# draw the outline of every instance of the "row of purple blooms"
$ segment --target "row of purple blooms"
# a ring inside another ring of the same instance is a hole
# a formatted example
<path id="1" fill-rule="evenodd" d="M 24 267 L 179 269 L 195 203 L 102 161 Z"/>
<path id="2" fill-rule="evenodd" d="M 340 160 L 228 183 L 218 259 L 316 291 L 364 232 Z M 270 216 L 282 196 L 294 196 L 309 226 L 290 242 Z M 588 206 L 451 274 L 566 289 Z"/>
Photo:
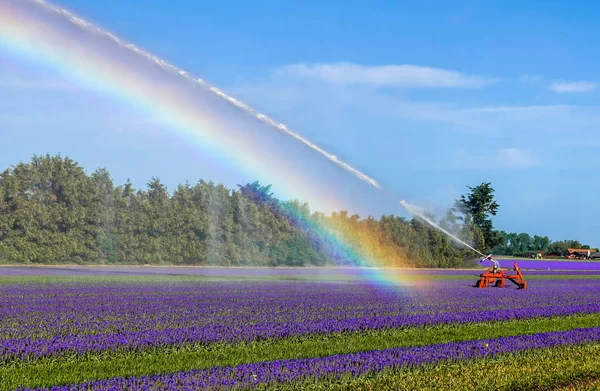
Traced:
<path id="1" fill-rule="evenodd" d="M 526 350 L 596 342 L 600 340 L 600 328 L 587 328 L 565 331 L 515 336 L 492 339 L 449 343 L 407 348 L 399 348 L 322 357 L 245 364 L 234 367 L 220 367 L 162 375 L 156 375 L 93 381 L 80 384 L 37 389 L 36 391 L 92 391 L 125 390 L 149 391 L 190 389 L 197 390 L 223 390 L 269 384 L 325 378 L 338 378 L 343 375 L 357 376 L 372 371 L 380 371 L 393 368 L 404 368 L 437 363 L 448 360 L 463 360 L 496 356 L 501 354 L 518 352 Z M 24 388 L 19 391 L 32 391 Z"/>
<path id="2" fill-rule="evenodd" d="M 0 361 L 56 355 L 120 349 L 133 350 L 191 343 L 207 344 L 220 341 L 231 342 L 304 335 L 441 324 L 494 321 L 600 312 L 600 285 L 591 280 L 536 280 L 529 290 L 501 289 L 476 290 L 462 281 L 445 282 L 437 289 L 409 290 L 380 288 L 362 284 L 333 284 L 281 282 L 242 283 L 109 286 L 79 285 L 64 287 L 37 285 L 0 288 L 0 328 Z"/>
<path id="3" fill-rule="evenodd" d="M 38 284 L 0 286 L 0 339 L 45 338 L 83 334 L 114 334 L 221 325 L 234 327 L 263 323 L 299 323 L 379 317 L 391 317 L 461 312 L 492 311 L 506 309 L 522 309 L 555 306 L 583 306 L 600 302 L 600 285 L 593 280 L 537 280 L 525 291 L 491 289 L 487 291 L 474 292 L 471 286 L 475 280 L 471 281 L 434 281 L 426 288 L 403 288 L 357 283 L 339 284 L 299 282 L 265 282 L 193 284 L 189 283 L 169 284 L 78 284 L 63 286 Z"/>
<path id="4" fill-rule="evenodd" d="M 136 284 L 75 284 L 62 286 L 37 284 L 26 285 L 0 286 L 0 338 L 45 337 L 54 335 L 116 333 L 126 331 L 154 330 L 218 324 L 247 324 L 276 321 L 287 322 L 316 320 L 326 318 L 390 315 L 435 309 L 436 298 L 426 293 L 418 303 L 416 293 L 393 288 L 372 289 L 368 284 L 324 284 L 305 282 L 263 282 L 190 283 L 162 284 L 158 283 Z"/>
<path id="5" fill-rule="evenodd" d="M 0 341 L 0 353 L 1 361 L 9 361 L 13 359 L 25 360 L 47 356 L 72 353 L 79 354 L 111 350 L 139 350 L 154 347 L 181 345 L 192 343 L 207 344 L 222 341 L 232 342 L 251 341 L 272 338 L 282 338 L 310 334 L 323 334 L 442 324 L 483 322 L 490 321 L 502 321 L 540 317 L 563 316 L 585 313 L 600 313 L 600 303 L 593 305 L 562 307 L 548 307 L 477 312 L 466 312 L 390 317 L 373 317 L 339 320 L 327 320 L 305 323 L 264 323 L 253 325 L 217 325 L 195 328 L 186 328 L 113 334 L 85 335 L 72 335 L 47 339 L 12 339 Z"/>

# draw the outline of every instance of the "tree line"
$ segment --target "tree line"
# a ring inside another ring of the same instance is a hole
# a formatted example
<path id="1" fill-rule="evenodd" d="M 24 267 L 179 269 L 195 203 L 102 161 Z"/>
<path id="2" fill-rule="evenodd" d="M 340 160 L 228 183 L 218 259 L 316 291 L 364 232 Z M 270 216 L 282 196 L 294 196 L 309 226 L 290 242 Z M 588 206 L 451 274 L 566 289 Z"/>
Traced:
<path id="1" fill-rule="evenodd" d="M 530 235 L 527 233 L 511 233 L 500 231 L 501 243 L 494 248 L 492 252 L 505 255 L 520 257 L 530 257 L 539 252 L 546 256 L 550 255 L 560 257 L 566 255 L 568 249 L 588 249 L 594 252 L 597 250 L 589 246 L 591 245 L 583 244 L 577 240 L 567 240 L 551 241 L 548 236 Z"/>
<path id="2" fill-rule="evenodd" d="M 89 174 L 76 162 L 65 156 L 34 156 L 28 163 L 20 163 L 5 170 L 0 175 L 0 261 L 7 263 L 26 263 L 137 264 L 290 266 L 361 265 L 411 267 L 459 267 L 473 262 L 473 252 L 456 246 L 448 237 L 419 219 L 406 219 L 392 215 L 365 218 L 343 211 L 326 214 L 311 210 L 308 204 L 299 200 L 279 200 L 273 194 L 270 186 L 255 182 L 229 189 L 223 185 L 200 180 L 195 184 L 179 184 L 171 193 L 158 178 L 152 178 L 144 189 L 135 189 L 129 181 L 122 185 L 115 185 L 107 169 L 99 169 Z M 460 199 L 439 224 L 458 232 L 482 250 L 494 247 L 503 235 L 493 230 L 490 218 L 495 213 L 492 186 L 482 184 Z"/>

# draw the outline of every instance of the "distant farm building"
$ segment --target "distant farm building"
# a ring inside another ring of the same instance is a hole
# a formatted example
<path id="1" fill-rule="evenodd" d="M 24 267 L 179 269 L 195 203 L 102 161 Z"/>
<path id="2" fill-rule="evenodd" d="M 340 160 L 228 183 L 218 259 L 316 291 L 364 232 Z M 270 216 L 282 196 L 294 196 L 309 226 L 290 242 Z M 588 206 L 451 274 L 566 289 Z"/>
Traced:
<path id="1" fill-rule="evenodd" d="M 592 254 L 594 254 L 598 253 L 598 249 L 575 249 L 569 248 L 564 255 L 568 258 L 575 259 L 579 259 L 588 258 L 588 254 L 591 257 Z"/>
<path id="2" fill-rule="evenodd" d="M 600 259 L 600 252 L 594 252 L 596 253 L 592 253 L 590 257 L 592 259 Z"/>

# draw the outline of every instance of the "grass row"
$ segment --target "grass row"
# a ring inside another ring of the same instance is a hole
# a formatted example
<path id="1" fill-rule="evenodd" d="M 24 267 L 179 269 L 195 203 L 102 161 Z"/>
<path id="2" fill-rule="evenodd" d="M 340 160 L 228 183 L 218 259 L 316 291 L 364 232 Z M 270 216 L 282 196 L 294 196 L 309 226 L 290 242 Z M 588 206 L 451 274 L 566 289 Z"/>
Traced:
<path id="1" fill-rule="evenodd" d="M 231 366 L 255 362 L 327 356 L 355 352 L 463 341 L 554 331 L 562 331 L 580 327 L 600 327 L 600 313 L 565 317 L 543 318 L 459 325 L 443 325 L 431 327 L 421 327 L 320 335 L 312 335 L 281 340 L 266 340 L 249 343 L 227 344 L 218 344 L 206 346 L 194 345 L 164 348 L 157 348 L 134 352 L 130 351 L 110 351 L 79 356 L 40 359 L 30 362 L 13 361 L 0 368 L 0 390 L 12 390 L 20 386 L 37 387 L 78 383 L 93 379 L 106 379 L 116 377 L 160 374 L 222 366 Z"/>
<path id="2" fill-rule="evenodd" d="M 355 276 L 313 275 L 294 275 L 230 276 L 186 275 L 141 275 L 123 273 L 119 275 L 101 276 L 4 276 L 0 276 L 0 285 L 37 284 L 77 284 L 82 283 L 87 284 L 94 283 L 98 284 L 125 283 L 176 283 L 213 282 L 288 281 L 331 282 L 368 282 L 365 277 Z M 472 282 L 473 286 L 482 271 L 471 270 L 461 274 L 419 274 L 407 274 L 404 284 L 411 287 L 412 283 L 427 281 L 459 281 Z M 537 275 L 524 273 L 526 280 L 591 280 L 600 279 L 600 273 L 594 274 L 551 274 Z M 535 287 L 530 284 L 531 288 Z"/>
<path id="3" fill-rule="evenodd" d="M 258 389 L 263 389 L 284 391 L 355 390 L 363 391 L 440 390 L 478 390 L 482 391 L 511 390 L 600 390 L 600 343 L 528 351 L 488 358 L 457 362 L 446 362 L 414 368 L 394 369 L 355 377 L 343 376 L 338 379 L 311 379 L 305 382 L 266 385 Z"/>

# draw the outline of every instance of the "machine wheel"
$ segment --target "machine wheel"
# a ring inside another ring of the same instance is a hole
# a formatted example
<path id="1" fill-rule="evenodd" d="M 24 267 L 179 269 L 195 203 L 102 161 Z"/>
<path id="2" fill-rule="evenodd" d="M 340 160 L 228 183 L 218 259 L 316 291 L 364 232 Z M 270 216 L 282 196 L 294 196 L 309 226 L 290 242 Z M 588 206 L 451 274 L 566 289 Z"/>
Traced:
<path id="1" fill-rule="evenodd" d="M 483 282 L 480 278 L 476 283 L 476 287 L 479 288 L 481 288 L 483 286 Z"/>
<path id="2" fill-rule="evenodd" d="M 497 280 L 494 285 L 496 286 L 494 287 L 500 287 L 502 286 L 502 282 L 501 280 Z"/>

